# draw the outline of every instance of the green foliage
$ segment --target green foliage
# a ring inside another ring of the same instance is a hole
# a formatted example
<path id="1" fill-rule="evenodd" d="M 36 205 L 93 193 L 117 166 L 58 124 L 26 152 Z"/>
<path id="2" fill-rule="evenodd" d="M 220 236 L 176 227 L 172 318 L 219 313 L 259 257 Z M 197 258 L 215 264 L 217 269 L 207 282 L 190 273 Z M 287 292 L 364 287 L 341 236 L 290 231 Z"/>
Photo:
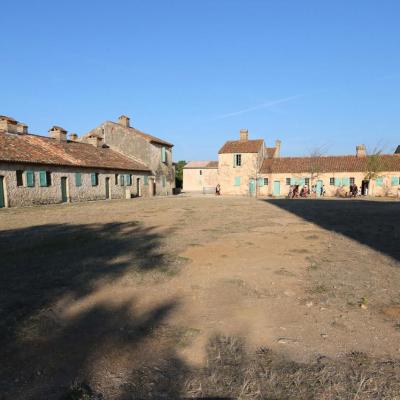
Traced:
<path id="1" fill-rule="evenodd" d="M 186 164 L 186 161 L 180 160 L 182 161 L 178 161 L 175 166 L 175 179 L 176 187 L 178 188 L 182 188 L 183 186 L 183 168 Z"/>

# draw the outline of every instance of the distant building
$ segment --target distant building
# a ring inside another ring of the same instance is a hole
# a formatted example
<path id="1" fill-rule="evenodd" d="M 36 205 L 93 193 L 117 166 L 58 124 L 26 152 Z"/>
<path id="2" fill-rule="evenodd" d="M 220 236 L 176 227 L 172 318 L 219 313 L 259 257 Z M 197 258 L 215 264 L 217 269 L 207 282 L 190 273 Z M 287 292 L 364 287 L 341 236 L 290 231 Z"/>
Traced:
<path id="1" fill-rule="evenodd" d="M 152 195 L 151 190 L 146 184 L 152 175 L 149 167 L 140 161 L 117 152 L 105 146 L 101 137 L 88 137 L 87 143 L 78 142 L 76 134 L 71 134 L 68 140 L 66 130 L 58 126 L 53 126 L 49 131 L 50 137 L 41 136 L 28 133 L 28 127 L 9 117 L 0 116 L 0 207 L 31 206 L 31 205 L 106 199 L 118 199 Z"/>
<path id="2" fill-rule="evenodd" d="M 273 196 L 286 196 L 293 185 L 314 187 L 318 197 L 321 193 L 323 187 L 326 196 L 345 196 L 351 184 L 356 184 L 363 194 L 378 196 L 393 196 L 397 194 L 400 186 L 400 145 L 394 154 L 368 156 L 364 145 L 357 145 L 355 155 L 338 156 L 302 157 L 280 157 L 281 143 L 278 139 L 273 147 L 266 147 L 263 139 L 250 139 L 246 129 L 242 129 L 238 140 L 227 141 L 218 152 L 218 174 L 213 173 L 213 186 L 220 185 L 222 195 Z M 203 163 L 198 165 L 194 162 L 190 162 L 185 168 L 183 186 L 189 190 L 201 187 L 202 183 L 198 176 L 204 168 Z"/>
<path id="3" fill-rule="evenodd" d="M 143 132 L 131 126 L 129 117 L 123 115 L 119 117 L 118 122 L 106 121 L 101 124 L 83 136 L 81 142 L 88 142 L 96 137 L 102 139 L 103 143 L 112 149 L 128 156 L 136 159 L 146 165 L 150 170 L 152 175 L 148 183 L 152 188 L 154 195 L 168 195 L 172 194 L 175 187 L 175 168 L 172 159 L 172 152 L 173 144 L 151 135 Z"/>
<path id="4" fill-rule="evenodd" d="M 218 182 L 218 161 L 191 161 L 184 166 L 183 171 L 183 192 L 190 192 L 215 193 L 215 189 Z"/>

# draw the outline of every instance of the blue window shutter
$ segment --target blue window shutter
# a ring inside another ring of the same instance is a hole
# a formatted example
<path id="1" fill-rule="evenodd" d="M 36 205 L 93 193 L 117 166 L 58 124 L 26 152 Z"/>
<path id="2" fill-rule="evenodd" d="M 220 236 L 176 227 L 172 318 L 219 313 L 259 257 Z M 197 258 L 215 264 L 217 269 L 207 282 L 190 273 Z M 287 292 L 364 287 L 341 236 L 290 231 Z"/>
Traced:
<path id="1" fill-rule="evenodd" d="M 166 149 L 164 145 L 162 148 L 162 162 L 166 162 Z"/>
<path id="2" fill-rule="evenodd" d="M 342 185 L 347 186 L 351 185 L 350 184 L 350 179 L 347 177 L 343 178 L 342 179 Z"/>
<path id="3" fill-rule="evenodd" d="M 144 185 L 148 185 L 148 176 L 146 175 L 145 174 L 143 178 L 144 184 Z"/>
<path id="4" fill-rule="evenodd" d="M 260 187 L 264 186 L 264 178 L 259 178 L 258 181 L 259 188 Z"/>
<path id="5" fill-rule="evenodd" d="M 39 183 L 41 187 L 47 187 L 47 178 L 46 171 L 40 171 L 39 174 Z"/>
<path id="6" fill-rule="evenodd" d="M 383 179 L 382 177 L 378 177 L 377 176 L 376 181 L 377 186 L 382 186 L 383 184 Z"/>
<path id="7" fill-rule="evenodd" d="M 131 176 L 128 174 L 126 174 L 125 183 L 126 181 L 126 186 L 131 186 L 131 178 L 130 180 Z"/>
<path id="8" fill-rule="evenodd" d="M 32 171 L 26 171 L 26 186 L 29 187 L 34 187 L 34 172 Z"/>
<path id="9" fill-rule="evenodd" d="M 400 178 L 398 177 L 392 177 L 391 182 L 392 186 L 398 186 L 400 183 Z"/>
<path id="10" fill-rule="evenodd" d="M 240 186 L 241 181 L 240 176 L 236 177 L 235 176 L 234 185 L 236 186 Z"/>
<path id="11" fill-rule="evenodd" d="M 80 187 L 82 183 L 81 178 L 81 173 L 77 172 L 79 173 L 75 173 L 75 183 L 76 187 Z"/>
<path id="12" fill-rule="evenodd" d="M 335 186 L 341 186 L 341 179 L 336 177 L 335 180 Z"/>
<path id="13" fill-rule="evenodd" d="M 298 183 L 302 186 L 306 185 L 305 184 L 305 178 L 302 178 L 298 181 L 301 183 Z"/>
<path id="14" fill-rule="evenodd" d="M 91 176 L 91 184 L 92 186 L 96 186 L 96 173 L 92 173 Z"/>

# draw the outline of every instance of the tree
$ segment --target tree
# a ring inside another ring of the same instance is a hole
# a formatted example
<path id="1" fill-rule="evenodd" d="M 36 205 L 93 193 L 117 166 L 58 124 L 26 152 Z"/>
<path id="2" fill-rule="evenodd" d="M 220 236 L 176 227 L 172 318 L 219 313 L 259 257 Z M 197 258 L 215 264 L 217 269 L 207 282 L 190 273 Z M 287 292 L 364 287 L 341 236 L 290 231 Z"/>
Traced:
<path id="1" fill-rule="evenodd" d="M 315 180 L 318 178 L 323 171 L 323 166 L 321 162 L 321 157 L 323 157 L 326 153 L 326 147 L 325 145 L 323 146 L 317 147 L 310 151 L 309 156 L 308 172 L 310 175 L 310 184 L 313 185 Z"/>
<path id="2" fill-rule="evenodd" d="M 383 170 L 383 166 L 382 159 L 383 150 L 377 147 L 376 147 L 371 151 L 373 152 L 368 152 L 366 156 L 365 175 L 365 179 L 367 180 L 371 180 L 376 179 Z"/>
<path id="3" fill-rule="evenodd" d="M 186 161 L 182 160 L 180 161 L 178 161 L 175 166 L 175 178 L 176 188 L 182 188 L 183 186 L 183 168 L 186 164 Z"/>

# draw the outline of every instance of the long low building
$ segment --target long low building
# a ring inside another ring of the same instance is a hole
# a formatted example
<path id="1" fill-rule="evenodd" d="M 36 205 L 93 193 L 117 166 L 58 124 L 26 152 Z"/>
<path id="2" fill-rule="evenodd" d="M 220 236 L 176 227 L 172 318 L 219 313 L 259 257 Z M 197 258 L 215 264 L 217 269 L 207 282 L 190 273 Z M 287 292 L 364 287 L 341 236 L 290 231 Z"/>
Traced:
<path id="1" fill-rule="evenodd" d="M 393 154 L 367 154 L 365 145 L 357 145 L 355 155 L 337 156 L 286 157 L 280 156 L 281 142 L 276 139 L 274 147 L 266 147 L 263 139 L 250 139 L 246 129 L 241 129 L 238 140 L 227 141 L 219 150 L 217 163 L 212 163 L 215 167 L 212 174 L 208 177 L 207 185 L 213 186 L 220 185 L 221 195 L 272 196 L 278 197 L 288 195 L 291 186 L 314 188 L 317 197 L 323 194 L 327 196 L 347 196 L 350 190 L 350 185 L 354 184 L 361 189 L 361 195 L 384 196 L 398 196 L 400 192 L 400 145 Z M 204 178 L 200 178 L 205 173 L 206 163 L 193 161 L 185 165 L 183 187 L 191 190 L 195 189 L 200 190 L 204 183 Z"/>
<path id="2" fill-rule="evenodd" d="M 106 199 L 119 199 L 140 196 L 153 196 L 153 183 L 155 178 L 145 164 L 105 146 L 101 138 L 95 137 L 88 139 L 88 143 L 77 142 L 74 134 L 68 140 L 66 130 L 54 125 L 49 131 L 49 137 L 29 134 L 27 126 L 9 117 L 0 116 L 0 207 L 29 206 L 33 205 Z"/>
<path id="3" fill-rule="evenodd" d="M 183 169 L 183 192 L 199 192 L 204 193 L 215 192 L 215 188 L 218 181 L 218 161 L 191 161 L 186 164 Z"/>

